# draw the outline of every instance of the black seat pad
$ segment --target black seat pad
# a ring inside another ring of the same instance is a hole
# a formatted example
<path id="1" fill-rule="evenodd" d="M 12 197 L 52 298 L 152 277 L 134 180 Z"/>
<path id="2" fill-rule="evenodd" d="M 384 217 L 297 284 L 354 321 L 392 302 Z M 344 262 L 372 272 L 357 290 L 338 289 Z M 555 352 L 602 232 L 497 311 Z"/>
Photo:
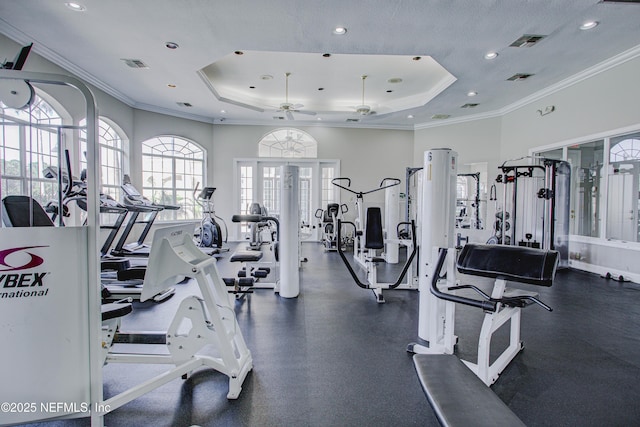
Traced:
<path id="1" fill-rule="evenodd" d="M 250 251 L 238 251 L 233 254 L 230 258 L 230 262 L 256 262 L 260 260 L 263 256 L 262 252 Z"/>
<path id="2" fill-rule="evenodd" d="M 381 213 L 381 209 L 378 207 L 371 207 L 367 209 L 367 213 L 365 233 L 365 249 L 380 249 L 384 248 L 384 240 Z"/>
<path id="3" fill-rule="evenodd" d="M 423 389 L 438 419 L 442 426 L 481 427 L 516 427 L 525 425 L 497 395 L 487 386 L 462 362 L 454 355 L 433 355 L 417 354 L 413 356 L 414 365 Z"/>
<path id="4" fill-rule="evenodd" d="M 497 278 L 541 286 L 551 286 L 559 260 L 558 252 L 517 246 L 495 245 L 466 244 L 458 257 L 457 268 L 461 273 L 492 278 Z"/>

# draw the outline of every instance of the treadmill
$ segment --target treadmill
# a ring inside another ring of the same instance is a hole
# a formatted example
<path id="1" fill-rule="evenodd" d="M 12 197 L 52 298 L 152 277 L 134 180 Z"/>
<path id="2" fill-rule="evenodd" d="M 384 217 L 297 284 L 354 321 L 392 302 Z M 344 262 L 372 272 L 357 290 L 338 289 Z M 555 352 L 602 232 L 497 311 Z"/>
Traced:
<path id="1" fill-rule="evenodd" d="M 147 265 L 136 262 L 136 266 L 131 264 L 131 259 L 124 257 L 115 257 L 108 253 L 111 246 L 129 210 L 108 195 L 100 194 L 100 213 L 118 215 L 113 225 L 101 225 L 100 228 L 111 230 L 101 249 L 101 269 L 102 297 L 103 301 L 116 301 L 128 298 L 137 301 L 141 298 L 142 288 Z M 175 294 L 175 289 L 171 287 L 151 298 L 155 302 L 162 302 Z"/>
<path id="2" fill-rule="evenodd" d="M 144 243 L 147 236 L 159 212 L 163 210 L 177 210 L 181 207 L 172 205 L 155 204 L 142 195 L 133 185 L 128 175 L 125 175 L 121 187 L 124 193 L 123 204 L 129 212 L 129 219 L 124 230 L 115 246 L 111 251 L 111 255 L 121 257 L 148 257 L 150 252 L 150 246 Z M 144 228 L 138 238 L 135 242 L 126 243 L 128 238 L 136 224 L 144 224 Z"/>

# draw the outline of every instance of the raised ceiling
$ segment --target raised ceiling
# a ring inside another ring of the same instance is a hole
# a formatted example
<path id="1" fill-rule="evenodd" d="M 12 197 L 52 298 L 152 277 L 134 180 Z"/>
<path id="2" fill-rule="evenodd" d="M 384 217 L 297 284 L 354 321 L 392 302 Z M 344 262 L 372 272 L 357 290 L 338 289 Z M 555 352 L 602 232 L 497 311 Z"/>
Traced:
<path id="1" fill-rule="evenodd" d="M 86 9 L 80 12 L 69 9 L 62 0 L 0 1 L 0 32 L 21 44 L 34 43 L 34 51 L 135 108 L 155 111 L 214 123 L 275 124 L 292 117 L 297 125 L 313 124 L 391 128 L 411 128 L 439 123 L 433 116 L 461 120 L 498 114 L 607 65 L 640 56 L 640 4 L 585 0 L 529 1 L 501 0 L 444 0 L 296 1 L 274 0 L 264 3 L 247 0 L 220 0 L 213 2 L 197 0 L 77 0 Z M 287 113 L 280 107 L 285 101 L 285 73 L 289 73 L 289 103 L 317 114 Z M 525 35 L 545 36 L 530 47 L 511 47 L 516 40 Z M 362 102 L 362 75 L 366 75 L 364 102 L 377 114 L 361 115 L 355 111 Z M 141 60 L 149 68 L 130 68 L 123 59 Z M 579 26 L 590 19 L 600 24 L 591 30 L 581 30 Z M 348 28 L 345 35 L 335 35 L 332 30 L 339 25 Z M 518 73 L 532 75 L 526 79 L 507 80 Z M 484 56 L 489 51 L 497 52 L 499 57 L 488 61 Z M 10 60 L 17 52 L 0 52 Z M 168 49 L 167 42 L 177 43 L 177 49 Z M 24 70 L 32 70 L 27 60 Z"/>

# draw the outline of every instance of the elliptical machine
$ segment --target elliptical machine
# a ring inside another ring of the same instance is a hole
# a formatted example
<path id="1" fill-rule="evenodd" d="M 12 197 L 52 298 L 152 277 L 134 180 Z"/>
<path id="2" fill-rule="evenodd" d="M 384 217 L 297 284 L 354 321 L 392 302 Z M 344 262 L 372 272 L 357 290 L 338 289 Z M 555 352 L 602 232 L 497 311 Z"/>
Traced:
<path id="1" fill-rule="evenodd" d="M 193 192 L 196 203 L 202 207 L 202 219 L 199 226 L 195 231 L 194 235 L 197 245 L 201 248 L 212 248 L 210 255 L 228 251 L 228 248 L 223 248 L 223 244 L 227 242 L 228 233 L 226 224 L 224 220 L 215 214 L 214 205 L 212 197 L 216 189 L 215 187 L 203 187 L 202 191 L 196 196 L 199 186 L 198 182 Z M 220 220 L 224 227 L 224 240 L 221 226 L 216 220 L 216 218 Z"/>

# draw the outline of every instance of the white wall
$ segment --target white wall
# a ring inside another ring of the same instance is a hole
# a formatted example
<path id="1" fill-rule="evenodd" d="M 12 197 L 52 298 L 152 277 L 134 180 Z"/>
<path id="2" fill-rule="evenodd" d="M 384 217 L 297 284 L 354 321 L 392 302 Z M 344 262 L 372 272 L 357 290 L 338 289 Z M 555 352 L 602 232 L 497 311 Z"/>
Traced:
<path id="1" fill-rule="evenodd" d="M 503 116 L 502 121 L 500 158 L 508 159 L 528 154 L 528 149 L 581 138 L 586 138 L 591 135 L 640 124 L 640 84 L 638 80 L 640 73 L 640 56 L 616 67 L 594 76 Z M 554 112 L 542 117 L 536 111 L 552 105 L 556 107 Z"/>

